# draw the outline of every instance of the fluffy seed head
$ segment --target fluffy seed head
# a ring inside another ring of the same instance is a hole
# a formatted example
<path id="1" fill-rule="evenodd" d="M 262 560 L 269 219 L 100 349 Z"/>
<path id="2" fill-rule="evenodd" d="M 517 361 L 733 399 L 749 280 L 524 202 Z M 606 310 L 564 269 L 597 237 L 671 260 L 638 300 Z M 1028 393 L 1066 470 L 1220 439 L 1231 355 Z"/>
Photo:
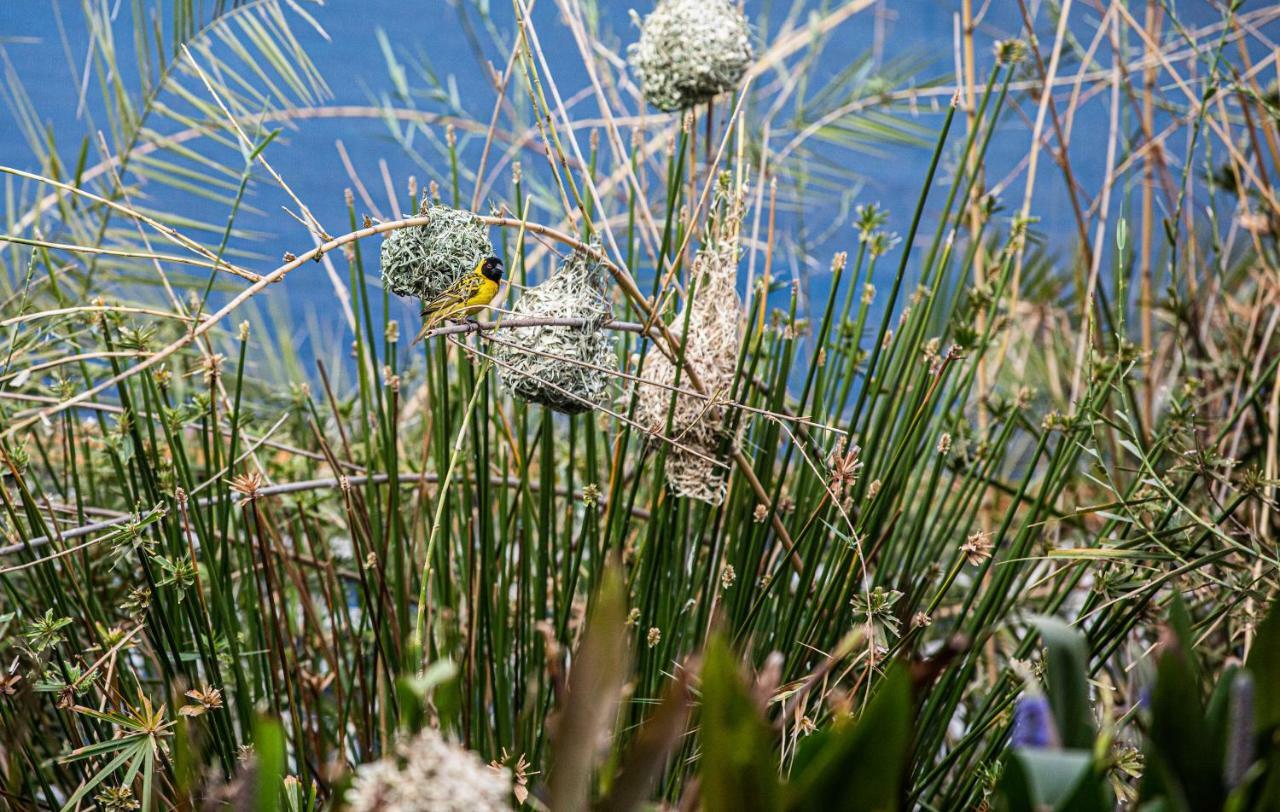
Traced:
<path id="1" fill-rule="evenodd" d="M 1028 52 L 1027 45 L 1024 41 L 1017 39 L 1005 39 L 997 42 L 994 47 L 997 60 L 1000 64 L 1007 65 L 1021 63 L 1026 57 Z"/>
<path id="2" fill-rule="evenodd" d="M 976 531 L 967 538 L 960 548 L 968 563 L 976 566 L 980 565 L 991 556 L 992 548 L 991 534 L 981 531 Z"/>
<path id="3" fill-rule="evenodd" d="M 354 812 L 492 812 L 511 809 L 509 797 L 513 789 L 509 770 L 485 765 L 475 754 L 447 743 L 435 729 L 425 728 L 417 736 L 396 746 L 394 755 L 358 767 L 352 784 L 346 795 L 347 807 Z"/>

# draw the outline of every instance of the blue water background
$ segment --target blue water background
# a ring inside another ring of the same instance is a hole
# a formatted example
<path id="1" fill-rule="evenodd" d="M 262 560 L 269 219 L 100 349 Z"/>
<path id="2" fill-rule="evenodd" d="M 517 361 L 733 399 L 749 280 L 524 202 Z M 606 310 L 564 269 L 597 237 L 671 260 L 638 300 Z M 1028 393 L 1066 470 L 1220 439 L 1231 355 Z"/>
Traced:
<path id="1" fill-rule="evenodd" d="M 380 28 L 408 66 L 418 57 L 452 80 L 473 117 L 487 119 L 493 95 L 458 21 L 456 4 L 437 0 L 332 0 L 322 7 L 305 6 L 329 35 L 329 40 L 291 14 L 292 29 L 307 49 L 334 93 L 331 104 L 373 104 L 392 87 L 377 33 Z M 88 33 L 78 2 L 42 0 L 0 0 L 0 42 L 9 64 L 59 145 L 64 161 L 72 162 L 89 125 L 77 108 Z M 384 160 L 400 194 L 410 174 L 424 180 L 429 173 L 389 137 L 387 125 L 373 118 L 309 121 L 285 132 L 266 154 L 332 234 L 348 230 L 343 190 L 351 184 L 334 144 L 341 138 L 366 186 L 385 209 L 386 196 L 378 164 Z M 877 25 L 882 26 L 880 61 L 911 60 L 919 83 L 954 76 L 953 42 L 960 0 L 911 0 L 861 12 L 838 28 L 820 61 L 810 69 L 814 87 L 875 46 Z M 834 151 L 830 158 L 856 170 L 858 183 L 844 195 L 852 203 L 879 202 L 891 210 L 890 229 L 905 231 L 929 161 L 926 146 L 895 146 L 866 152 Z M 834 193 L 824 189 L 804 204 L 807 256 L 782 251 L 777 273 L 799 279 L 804 304 L 811 312 L 823 306 L 830 284 L 829 261 L 835 250 L 856 250 L 851 211 L 840 210 Z M 260 305 L 283 314 L 303 351 L 321 354 L 344 344 L 341 315 L 329 281 L 320 265 L 308 265 L 265 293 Z M 278 207 L 289 202 L 259 176 L 246 201 L 264 214 L 244 217 L 238 224 L 257 232 L 252 240 L 234 247 L 259 254 L 247 263 L 256 270 L 270 270 L 284 251 L 310 249 L 310 237 Z M 1090 97 L 1078 111 L 1070 152 L 1073 169 L 1085 195 L 1096 194 L 1104 178 L 1108 131 L 1106 91 Z M 1076 232 L 1062 176 L 1047 154 L 1042 153 L 1034 204 L 1035 234 L 1051 252 L 1070 255 Z M 542 0 L 535 14 L 554 76 L 565 98 L 589 84 L 575 44 L 554 15 L 554 0 Z M 1026 156 L 1036 107 L 1033 97 L 1016 93 L 987 160 L 988 179 L 1001 180 Z M 992 42 L 1021 32 L 1016 2 L 992 0 L 977 36 L 981 78 L 990 67 Z M 221 225 L 227 211 L 201 198 L 168 189 L 155 189 L 146 204 Z M 40 170 L 8 104 L 0 112 L 0 163 L 32 171 Z M 625 2 L 603 2 L 601 27 L 624 45 L 635 37 Z M 1220 19 L 1210 2 L 1179 3 L 1183 24 L 1200 25 Z M 921 104 L 913 119 L 928 141 L 941 122 L 936 100 Z M 950 166 L 944 163 L 919 240 L 931 237 Z M 1078 2 L 1073 29 L 1080 37 L 1093 36 L 1099 13 Z M 765 4 L 752 0 L 747 11 L 778 21 L 790 4 Z M 1021 205 L 1022 177 L 1017 178 L 1003 200 L 1005 218 Z M 499 31 L 513 31 L 509 3 L 492 3 Z M 1053 41 L 1053 19 L 1045 10 L 1035 12 L 1041 42 Z M 119 3 L 118 39 L 130 39 L 130 2 Z M 779 220 L 780 231 L 794 236 L 800 221 L 789 211 Z M 895 268 L 901 246 L 880 263 L 880 283 Z M 414 324 L 411 302 L 393 304 L 403 324 Z M 960 120 L 952 136 L 952 158 L 964 137 Z M 500 65 L 506 56 L 486 42 L 487 57 Z M 60 12 L 69 51 L 64 52 L 54 10 Z M 448 165 L 438 160 L 427 169 L 447 178 Z M 90 88 L 88 112 L 94 111 L 98 92 Z M 368 267 L 369 285 L 377 286 L 376 267 Z M 1125 206 L 1123 189 L 1116 190 L 1116 209 Z M 468 158 L 474 159 L 479 139 L 470 143 Z M 366 243 L 365 258 L 372 259 L 374 243 Z M 217 234 L 203 234 L 204 241 L 216 244 Z M 1109 65 L 1109 51 L 1105 46 L 1099 56 Z M 433 110 L 431 103 L 418 100 L 419 109 Z M 494 191 L 504 195 L 510 187 L 500 183 Z M 774 298 L 785 304 L 785 289 Z M 652 270 L 636 268 L 642 278 Z"/>

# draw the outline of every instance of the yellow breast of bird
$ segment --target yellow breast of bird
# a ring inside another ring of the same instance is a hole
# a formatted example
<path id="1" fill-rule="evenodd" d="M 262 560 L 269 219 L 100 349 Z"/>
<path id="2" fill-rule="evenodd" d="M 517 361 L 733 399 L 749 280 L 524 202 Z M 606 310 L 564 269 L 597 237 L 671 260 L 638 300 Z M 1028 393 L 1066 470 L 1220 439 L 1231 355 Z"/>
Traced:
<path id="1" fill-rule="evenodd" d="M 465 298 L 446 305 L 432 313 L 432 322 L 438 322 L 473 315 L 484 309 L 493 300 L 499 289 L 499 284 L 481 276 L 478 283 L 468 280 L 469 285 L 474 285 L 473 290 Z"/>
<path id="2" fill-rule="evenodd" d="M 482 281 L 472 296 L 462 303 L 460 309 L 462 313 L 469 315 L 479 311 L 489 304 L 496 295 L 499 289 L 499 284 L 483 277 Z"/>

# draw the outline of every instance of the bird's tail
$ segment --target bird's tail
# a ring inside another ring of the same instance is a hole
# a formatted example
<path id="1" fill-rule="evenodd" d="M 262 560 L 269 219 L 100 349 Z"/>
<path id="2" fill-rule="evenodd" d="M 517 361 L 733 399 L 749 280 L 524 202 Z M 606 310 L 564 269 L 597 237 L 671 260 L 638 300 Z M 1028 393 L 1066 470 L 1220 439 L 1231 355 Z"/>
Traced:
<path id="1" fill-rule="evenodd" d="M 411 346 L 423 340 L 430 330 L 437 326 L 440 320 L 434 314 L 424 314 L 424 320 L 421 328 L 411 343 Z"/>

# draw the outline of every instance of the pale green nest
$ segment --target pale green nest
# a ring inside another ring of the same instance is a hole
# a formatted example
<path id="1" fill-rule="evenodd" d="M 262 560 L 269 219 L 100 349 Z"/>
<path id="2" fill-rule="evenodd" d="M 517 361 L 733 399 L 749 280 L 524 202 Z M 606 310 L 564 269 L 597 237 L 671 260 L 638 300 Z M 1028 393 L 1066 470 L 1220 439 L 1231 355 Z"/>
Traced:
<path id="1" fill-rule="evenodd" d="M 385 288 L 400 296 L 413 296 L 426 300 L 434 298 L 475 267 L 480 260 L 493 254 L 493 247 L 488 238 L 486 226 L 472 213 L 440 205 L 425 205 L 421 212 L 430 218 L 427 224 L 394 230 L 388 233 L 381 246 L 381 275 Z"/>
<path id="2" fill-rule="evenodd" d="M 740 10 L 728 0 L 660 0 L 657 6 L 642 22 L 639 40 L 628 48 L 629 60 L 647 102 L 664 111 L 686 109 L 737 86 L 754 57 L 748 22 Z"/>
<path id="3" fill-rule="evenodd" d="M 608 400 L 610 380 L 617 367 L 613 336 L 603 326 L 611 317 L 610 302 L 604 291 L 604 270 L 599 260 L 582 252 L 576 252 L 542 283 L 526 291 L 512 306 L 510 319 L 586 319 L 586 326 L 530 326 L 498 331 L 494 338 L 498 345 L 495 353 L 505 385 L 519 398 L 568 414 L 581 413 L 604 403 Z"/>

